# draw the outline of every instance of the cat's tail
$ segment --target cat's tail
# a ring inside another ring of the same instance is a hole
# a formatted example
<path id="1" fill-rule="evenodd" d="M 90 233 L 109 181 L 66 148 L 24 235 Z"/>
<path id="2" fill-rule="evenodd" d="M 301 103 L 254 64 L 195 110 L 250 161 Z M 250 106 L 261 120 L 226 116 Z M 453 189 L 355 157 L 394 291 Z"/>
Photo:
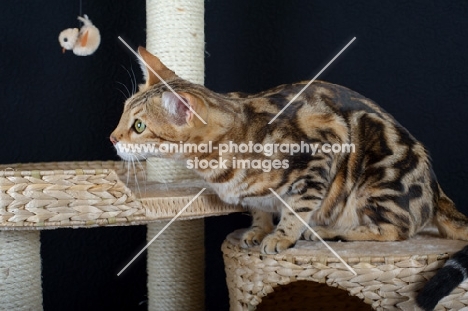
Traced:
<path id="1" fill-rule="evenodd" d="M 418 305 L 424 310 L 433 310 L 439 300 L 446 296 L 468 277 L 468 245 L 466 247 L 454 254 L 452 258 L 446 262 L 443 268 L 439 270 L 433 278 L 432 277 L 418 295 L 417 300 Z M 435 212 L 434 222 L 442 236 L 452 239 L 464 240 L 468 240 L 468 218 L 456 209 L 454 203 L 445 194 L 439 186 L 439 197 Z"/>
<path id="2" fill-rule="evenodd" d="M 465 246 L 462 250 L 454 254 L 452 258 L 448 260 L 442 268 L 430 279 L 419 293 L 416 300 L 419 307 L 426 311 L 430 311 L 434 309 L 438 302 L 440 300 L 447 295 L 468 277 L 468 246 Z"/>
<path id="3" fill-rule="evenodd" d="M 462 240 L 468 241 L 468 217 L 467 217 L 456 209 L 455 205 L 451 199 L 447 197 L 439 185 L 439 194 L 438 203 L 435 208 L 435 212 L 434 223 L 437 227 L 441 236 L 445 237 L 449 239 Z"/>

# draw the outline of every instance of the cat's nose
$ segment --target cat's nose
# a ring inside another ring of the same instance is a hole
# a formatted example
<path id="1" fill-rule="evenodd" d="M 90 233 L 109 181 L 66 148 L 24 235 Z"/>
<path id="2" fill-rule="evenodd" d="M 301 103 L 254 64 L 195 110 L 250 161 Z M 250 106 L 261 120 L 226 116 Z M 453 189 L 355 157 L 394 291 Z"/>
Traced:
<path id="1" fill-rule="evenodd" d="M 114 146 L 118 141 L 115 137 L 111 135 L 110 137 L 110 141 L 111 141 Z"/>

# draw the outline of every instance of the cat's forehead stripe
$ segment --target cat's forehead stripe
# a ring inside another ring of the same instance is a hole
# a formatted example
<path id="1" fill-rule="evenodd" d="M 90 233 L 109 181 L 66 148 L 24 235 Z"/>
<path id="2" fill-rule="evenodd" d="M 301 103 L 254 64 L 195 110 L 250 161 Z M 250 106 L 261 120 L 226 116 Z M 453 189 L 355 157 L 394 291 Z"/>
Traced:
<path id="1" fill-rule="evenodd" d="M 162 83 L 160 83 L 152 86 L 148 89 L 143 92 L 134 95 L 134 96 L 127 104 L 129 109 L 133 109 L 138 106 L 146 104 L 148 99 L 158 97 L 164 92 L 169 91 L 168 87 Z M 202 86 L 197 84 L 193 84 L 184 80 L 180 79 L 175 79 L 177 80 L 167 81 L 168 85 L 176 92 L 187 92 L 192 93 L 201 97 L 206 94 L 206 89 Z"/>
<path id="2" fill-rule="evenodd" d="M 136 115 L 143 111 L 143 107 L 138 107 L 140 108 L 133 113 Z"/>

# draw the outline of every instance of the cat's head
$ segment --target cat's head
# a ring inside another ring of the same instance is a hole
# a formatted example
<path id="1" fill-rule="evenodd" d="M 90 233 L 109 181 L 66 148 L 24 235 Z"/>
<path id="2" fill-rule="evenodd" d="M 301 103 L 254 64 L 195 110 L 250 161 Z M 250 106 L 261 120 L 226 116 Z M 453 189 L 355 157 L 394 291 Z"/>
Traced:
<path id="1" fill-rule="evenodd" d="M 154 154 L 154 148 L 164 144 L 186 142 L 190 142 L 193 137 L 202 135 L 207 119 L 207 104 L 201 95 L 200 90 L 204 87 L 190 83 L 180 78 L 171 70 L 164 65 L 160 60 L 141 46 L 138 51 L 143 61 L 142 67 L 146 82 L 141 85 L 139 91 L 125 102 L 124 110 L 118 125 L 111 135 L 110 140 L 114 145 L 119 156 L 124 160 L 141 159 L 151 156 L 174 157 L 174 154 Z"/>

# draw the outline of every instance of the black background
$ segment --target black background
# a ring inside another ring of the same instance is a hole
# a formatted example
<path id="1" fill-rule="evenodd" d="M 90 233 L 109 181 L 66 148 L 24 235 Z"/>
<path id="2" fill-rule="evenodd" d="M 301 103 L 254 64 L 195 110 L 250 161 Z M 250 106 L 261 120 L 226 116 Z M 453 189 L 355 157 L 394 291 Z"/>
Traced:
<path id="1" fill-rule="evenodd" d="M 426 145 L 431 152 L 436 173 L 445 191 L 464 213 L 468 213 L 467 183 L 468 169 L 467 149 L 468 85 L 468 1 L 437 1 L 325 1 L 212 1 L 206 1 L 206 85 L 217 92 L 233 91 L 256 92 L 279 84 L 312 78 L 355 35 L 357 40 L 319 78 L 349 87 L 379 103 Z M 0 163 L 82 160 L 105 160 L 117 159 L 108 137 L 118 122 L 126 90 L 118 82 L 131 87 L 131 80 L 126 70 L 134 70 L 139 83 L 142 77 L 133 56 L 118 42 L 117 36 L 122 36 L 134 46 L 145 44 L 145 1 L 125 0 L 83 1 L 83 10 L 101 31 L 102 44 L 93 56 L 79 57 L 70 52 L 62 54 L 57 39 L 60 30 L 71 27 L 78 27 L 79 1 L 31 1 L 0 1 L 0 100 L 1 148 Z M 146 276 L 144 255 L 119 278 L 115 274 L 145 243 L 146 228 L 141 227 L 85 229 L 64 229 L 42 232 L 44 310 L 142 310 L 146 308 Z M 206 305 L 208 310 L 227 310 L 228 306 L 220 244 L 230 231 L 248 224 L 247 217 L 239 215 L 206 219 Z"/>

